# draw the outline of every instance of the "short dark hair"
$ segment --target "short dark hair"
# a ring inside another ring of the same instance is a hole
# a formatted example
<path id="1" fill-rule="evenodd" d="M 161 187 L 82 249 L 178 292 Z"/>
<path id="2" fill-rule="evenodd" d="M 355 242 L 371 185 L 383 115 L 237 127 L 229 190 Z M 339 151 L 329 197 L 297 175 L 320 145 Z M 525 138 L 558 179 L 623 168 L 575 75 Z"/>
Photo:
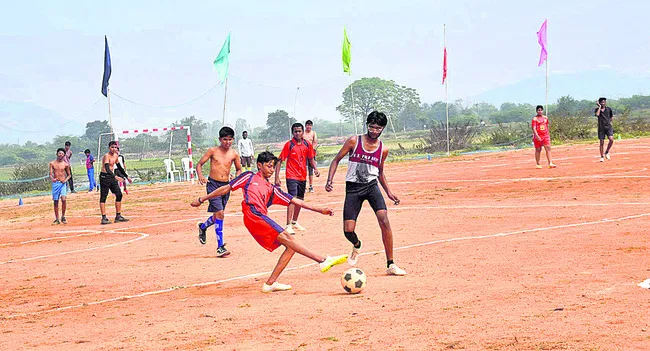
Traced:
<path id="1" fill-rule="evenodd" d="M 262 163 L 262 164 L 266 163 L 270 161 L 274 161 L 274 163 L 277 163 L 278 159 L 278 158 L 274 156 L 274 154 L 268 151 L 264 151 L 259 154 L 257 158 L 257 163 Z"/>
<path id="2" fill-rule="evenodd" d="M 604 97 L 600 97 L 598 100 L 599 103 L 603 101 L 604 101 L 608 100 Z"/>
<path id="3" fill-rule="evenodd" d="M 305 123 L 305 125 L 313 125 L 313 122 L 311 120 L 307 120 Z"/>
<path id="4" fill-rule="evenodd" d="M 301 123 L 297 122 L 299 123 L 294 123 L 291 128 L 291 131 L 293 134 L 294 128 L 300 127 L 304 132 L 304 127 Z"/>
<path id="5" fill-rule="evenodd" d="M 244 134 L 244 133 L 248 134 L 249 133 L 245 130 L 241 133 Z"/>
<path id="6" fill-rule="evenodd" d="M 71 142 L 70 141 L 66 141 L 64 145 L 67 146 L 71 146 Z"/>
<path id="7" fill-rule="evenodd" d="M 386 126 L 388 122 L 386 115 L 382 112 L 376 111 L 372 111 L 368 116 L 366 122 L 367 125 L 374 124 L 376 124 L 382 127 Z"/>
<path id="8" fill-rule="evenodd" d="M 86 154 L 90 154 L 91 153 L 90 149 L 87 149 L 83 152 Z"/>
<path id="9" fill-rule="evenodd" d="M 66 152 L 64 148 L 58 148 L 57 151 L 57 155 L 59 151 L 60 152 L 63 152 L 65 155 L 65 151 Z"/>
<path id="10" fill-rule="evenodd" d="M 114 145 L 118 145 L 117 141 L 113 141 L 115 140 L 111 141 L 108 143 L 108 146 L 109 148 Z"/>
<path id="11" fill-rule="evenodd" d="M 535 110 L 537 110 L 541 108 L 543 111 L 544 109 L 545 108 L 541 105 L 537 105 Z"/>
<path id="12" fill-rule="evenodd" d="M 226 127 L 222 127 L 219 132 L 219 138 L 222 138 L 230 136 L 230 137 L 234 138 L 235 133 L 233 129 L 229 127 L 225 126 Z"/>

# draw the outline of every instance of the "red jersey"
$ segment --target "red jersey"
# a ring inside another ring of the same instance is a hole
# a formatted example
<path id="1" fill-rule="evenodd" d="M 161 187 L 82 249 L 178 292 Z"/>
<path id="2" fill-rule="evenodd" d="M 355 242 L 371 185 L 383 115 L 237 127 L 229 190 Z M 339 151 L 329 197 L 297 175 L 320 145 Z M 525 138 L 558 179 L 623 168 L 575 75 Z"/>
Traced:
<path id="1" fill-rule="evenodd" d="M 304 139 L 299 143 L 293 138 L 285 144 L 279 156 L 282 161 L 286 160 L 286 179 L 291 179 L 301 181 L 305 181 L 307 177 L 307 159 L 314 159 L 315 153 L 311 144 Z"/>
<path id="2" fill-rule="evenodd" d="M 549 121 L 547 117 L 545 116 L 534 116 L 532 120 L 532 126 L 536 131 L 540 138 L 544 139 L 550 136 L 548 128 L 549 128 Z"/>
<path id="3" fill-rule="evenodd" d="M 241 188 L 243 192 L 242 208 L 249 207 L 254 214 L 259 215 L 268 215 L 267 208 L 273 204 L 288 206 L 292 198 L 292 196 L 282 191 L 279 187 L 272 184 L 262 176 L 261 172 L 255 173 L 248 171 L 241 174 L 230 182 L 231 190 L 233 191 Z"/>

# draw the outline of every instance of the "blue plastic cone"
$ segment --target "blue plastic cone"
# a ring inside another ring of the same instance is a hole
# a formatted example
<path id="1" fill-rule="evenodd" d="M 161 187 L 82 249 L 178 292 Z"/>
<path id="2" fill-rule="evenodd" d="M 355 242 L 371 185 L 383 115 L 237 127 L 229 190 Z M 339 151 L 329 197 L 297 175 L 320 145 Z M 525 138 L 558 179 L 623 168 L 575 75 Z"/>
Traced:
<path id="1" fill-rule="evenodd" d="M 18 205 L 21 206 L 23 205 L 23 201 L 21 196 L 19 199 L 19 201 Z"/>

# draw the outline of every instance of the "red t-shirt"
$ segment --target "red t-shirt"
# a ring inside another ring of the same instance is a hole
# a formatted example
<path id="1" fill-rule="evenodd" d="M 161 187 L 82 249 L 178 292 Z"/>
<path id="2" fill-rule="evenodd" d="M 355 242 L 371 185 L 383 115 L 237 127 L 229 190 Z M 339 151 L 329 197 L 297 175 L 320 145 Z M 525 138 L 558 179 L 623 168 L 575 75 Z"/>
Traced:
<path id="1" fill-rule="evenodd" d="M 532 127 L 536 130 L 539 137 L 543 139 L 548 137 L 550 136 L 548 128 L 549 126 L 549 121 L 547 117 L 545 116 L 534 116 L 532 120 Z"/>
<path id="2" fill-rule="evenodd" d="M 279 187 L 272 184 L 262 176 L 259 172 L 255 174 L 249 171 L 241 174 L 230 182 L 231 190 L 233 191 L 241 188 L 243 192 L 243 196 L 242 207 L 247 206 L 253 207 L 260 213 L 264 215 L 268 214 L 267 208 L 273 204 L 288 206 L 292 198 L 292 196 L 282 191 Z"/>
<path id="3" fill-rule="evenodd" d="M 315 157 L 314 149 L 310 143 L 303 139 L 301 143 L 299 143 L 294 139 L 292 139 L 284 145 L 279 157 L 282 161 L 286 160 L 286 179 L 291 179 L 301 181 L 305 181 L 307 177 L 307 160 Z"/>

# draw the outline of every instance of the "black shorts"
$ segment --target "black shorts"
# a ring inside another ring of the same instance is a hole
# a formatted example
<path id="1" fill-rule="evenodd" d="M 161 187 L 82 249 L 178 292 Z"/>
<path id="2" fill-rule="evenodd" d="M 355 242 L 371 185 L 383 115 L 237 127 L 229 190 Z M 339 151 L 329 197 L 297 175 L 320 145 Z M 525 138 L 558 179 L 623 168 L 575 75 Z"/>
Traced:
<path id="1" fill-rule="evenodd" d="M 382 194 L 375 179 L 369 183 L 362 183 L 346 182 L 346 195 L 344 204 L 343 217 L 344 220 L 352 220 L 356 221 L 360 212 L 363 203 L 366 199 L 375 213 L 380 210 L 386 210 L 387 208 Z"/>
<path id="2" fill-rule="evenodd" d="M 105 203 L 108 195 L 109 191 L 116 195 L 116 200 L 121 202 L 122 193 L 120 188 L 118 182 L 114 176 L 106 173 L 100 173 L 99 181 L 100 185 L 100 203 Z"/>
<path id="3" fill-rule="evenodd" d="M 209 200 L 208 212 L 213 213 L 225 210 L 228 200 L 229 200 L 230 192 L 226 194 Z M 217 189 L 221 187 L 229 184 L 229 182 L 223 182 L 215 180 L 209 177 L 206 186 L 206 190 L 207 194 L 208 194 Z"/>
<path id="4" fill-rule="evenodd" d="M 299 199 L 303 200 L 304 198 L 306 187 L 306 181 L 301 181 L 293 179 L 286 179 L 287 191 L 289 194 Z"/>
<path id="5" fill-rule="evenodd" d="M 241 162 L 242 166 L 246 167 L 250 167 L 253 166 L 253 156 L 241 156 Z"/>
<path id="6" fill-rule="evenodd" d="M 604 140 L 606 136 L 613 136 L 614 133 L 613 128 L 611 125 L 606 127 L 599 126 L 598 129 L 598 136 L 599 140 Z"/>

